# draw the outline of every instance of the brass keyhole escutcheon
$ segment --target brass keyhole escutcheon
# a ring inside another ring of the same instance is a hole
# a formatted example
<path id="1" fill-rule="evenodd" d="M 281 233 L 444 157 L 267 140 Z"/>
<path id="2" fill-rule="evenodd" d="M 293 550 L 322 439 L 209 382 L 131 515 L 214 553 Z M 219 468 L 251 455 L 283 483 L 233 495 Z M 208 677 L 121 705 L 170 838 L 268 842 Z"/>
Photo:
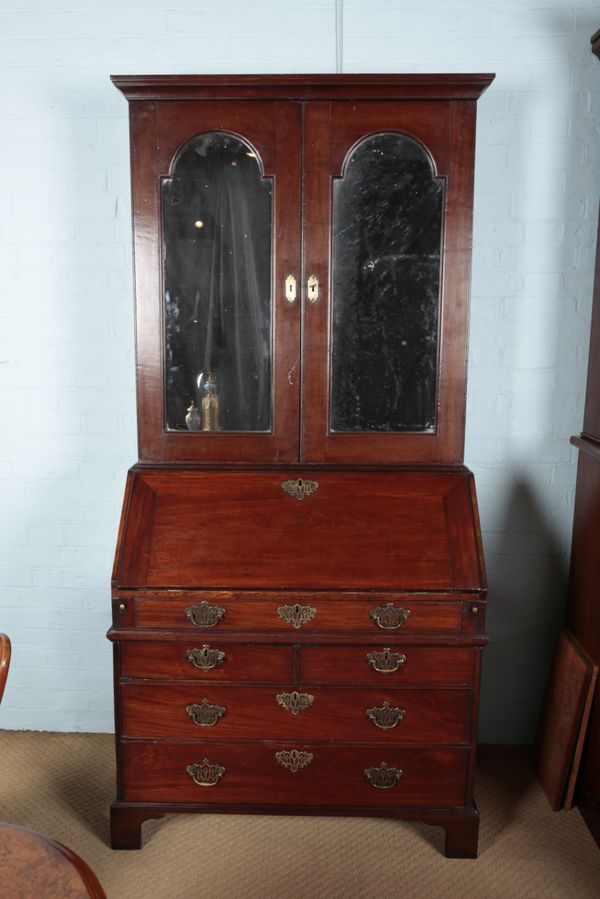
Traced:
<path id="1" fill-rule="evenodd" d="M 295 302 L 297 293 L 296 279 L 291 273 L 286 277 L 285 284 L 285 297 L 288 303 L 291 305 Z"/>
<path id="2" fill-rule="evenodd" d="M 308 278 L 307 285 L 307 292 L 308 300 L 313 304 L 317 303 L 319 296 L 319 282 L 317 277 L 313 274 Z"/>
<path id="3" fill-rule="evenodd" d="M 317 490 L 319 485 L 317 481 L 303 478 L 284 480 L 281 485 L 284 492 L 302 502 L 305 497 L 309 496 Z"/>
<path id="4" fill-rule="evenodd" d="M 187 660 L 196 667 L 206 672 L 222 664 L 226 656 L 225 652 L 217 649 L 212 649 L 209 645 L 205 644 L 200 648 L 194 648 L 187 651 L 186 656 Z"/>

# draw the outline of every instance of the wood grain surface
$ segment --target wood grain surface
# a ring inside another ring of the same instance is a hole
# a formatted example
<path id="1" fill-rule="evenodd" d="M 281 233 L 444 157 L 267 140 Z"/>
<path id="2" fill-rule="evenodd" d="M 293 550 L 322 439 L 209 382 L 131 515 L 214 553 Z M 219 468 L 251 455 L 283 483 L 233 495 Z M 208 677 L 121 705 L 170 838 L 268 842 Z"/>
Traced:
<path id="1" fill-rule="evenodd" d="M 52 839 L 34 831 L 0 822 L 0 894 L 7 899 L 73 899 L 106 899 L 106 895 L 93 871 L 76 853 Z"/>
<path id="2" fill-rule="evenodd" d="M 553 810 L 559 810 L 565 803 L 565 794 L 569 780 L 578 777 L 573 765 L 579 762 L 580 752 L 576 754 L 576 746 L 584 737 L 590 710 L 591 698 L 598 674 L 598 668 L 570 633 L 564 632 L 559 636 L 540 717 L 536 747 L 536 758 L 538 775 Z"/>

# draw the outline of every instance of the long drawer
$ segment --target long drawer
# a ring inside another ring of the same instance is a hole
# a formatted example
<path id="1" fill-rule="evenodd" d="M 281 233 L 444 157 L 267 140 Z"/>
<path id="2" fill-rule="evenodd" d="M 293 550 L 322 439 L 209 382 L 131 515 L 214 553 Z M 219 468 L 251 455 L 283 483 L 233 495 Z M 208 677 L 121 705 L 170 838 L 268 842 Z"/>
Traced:
<path id="1" fill-rule="evenodd" d="M 293 633 L 297 631 L 364 631 L 392 633 L 396 632 L 444 634 L 462 633 L 464 602 L 474 598 L 466 594 L 443 594 L 437 597 L 428 594 L 306 593 L 294 592 L 271 595 L 259 592 L 219 592 L 215 591 L 175 598 L 167 596 L 134 597 L 134 620 L 137 627 L 186 629 L 198 632 L 252 630 L 272 630 Z"/>
<path id="2" fill-rule="evenodd" d="M 396 686 L 409 685 L 472 685 L 475 681 L 479 656 L 478 650 L 470 647 L 445 646 L 441 647 L 357 644 L 337 646 L 304 646 L 298 649 L 300 664 L 300 681 L 305 684 L 374 685 Z M 126 678 L 189 679 L 209 682 L 213 680 L 264 683 L 284 683 L 293 680 L 293 647 L 288 645 L 248 644 L 211 639 L 210 643 L 199 641 L 122 641 L 121 646 L 121 675 Z"/>
<path id="3" fill-rule="evenodd" d="M 204 687 L 193 685 L 123 684 L 122 689 L 122 734 L 132 737 L 223 739 L 336 739 L 347 741 L 466 743 L 470 737 L 473 691 L 462 689 L 431 690 L 421 689 L 387 690 L 383 685 L 380 689 L 305 688 L 290 684 L 276 687 L 208 685 Z"/>
<path id="4" fill-rule="evenodd" d="M 129 801 L 181 803 L 293 805 L 327 806 L 417 806 L 456 807 L 464 804 L 469 750 L 465 748 L 397 748 L 379 744 L 363 747 L 311 743 L 269 742 L 250 744 L 200 741 L 170 744 L 124 740 L 122 744 L 125 778 L 124 799 Z"/>

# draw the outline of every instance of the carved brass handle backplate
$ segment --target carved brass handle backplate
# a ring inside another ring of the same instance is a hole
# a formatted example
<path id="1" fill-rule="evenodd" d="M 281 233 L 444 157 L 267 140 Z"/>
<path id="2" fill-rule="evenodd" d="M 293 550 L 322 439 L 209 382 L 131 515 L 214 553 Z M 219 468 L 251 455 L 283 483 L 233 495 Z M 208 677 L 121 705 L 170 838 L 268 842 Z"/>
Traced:
<path id="1" fill-rule="evenodd" d="M 208 671 L 216 667 L 222 663 L 226 656 L 225 652 L 215 649 L 211 649 L 209 645 L 205 644 L 200 649 L 196 648 L 191 649 L 186 652 L 186 658 L 196 667 L 204 671 Z"/>
<path id="2" fill-rule="evenodd" d="M 406 661 L 406 655 L 398 652 L 393 652 L 389 647 L 379 651 L 369 652 L 366 657 L 369 666 L 378 672 L 386 674 L 396 672 Z"/>
<path id="3" fill-rule="evenodd" d="M 371 609 L 369 616 L 379 628 L 392 630 L 400 628 L 406 621 L 410 615 L 410 610 L 402 608 L 396 608 L 393 603 L 387 603 L 385 607 L 378 607 Z"/>
<path id="4" fill-rule="evenodd" d="M 305 497 L 311 495 L 317 490 L 319 485 L 317 481 L 308 479 L 298 478 L 284 481 L 281 486 L 284 492 L 300 501 L 304 500 Z"/>
<path id="5" fill-rule="evenodd" d="M 201 762 L 192 764 L 186 767 L 186 771 L 196 784 L 200 786 L 215 786 L 224 774 L 226 770 L 224 766 L 211 762 L 205 757 Z"/>
<path id="6" fill-rule="evenodd" d="M 208 699 L 204 698 L 200 704 L 190 704 L 186 706 L 186 712 L 195 725 L 205 727 L 210 727 L 215 726 L 224 715 L 226 711 L 225 707 L 209 703 Z"/>
<path id="7" fill-rule="evenodd" d="M 398 782 L 403 773 L 401 769 L 388 766 L 384 761 L 380 766 L 376 766 L 364 769 L 365 776 L 372 786 L 382 789 L 388 789 L 394 787 Z"/>
<path id="8" fill-rule="evenodd" d="M 185 610 L 186 617 L 196 626 L 200 628 L 211 628 L 216 626 L 225 614 L 225 608 L 211 605 L 203 600 L 200 604 L 187 607 Z"/>
<path id="9" fill-rule="evenodd" d="M 317 613 L 316 609 L 307 605 L 303 605 L 296 603 L 292 605 L 286 605 L 278 607 L 277 611 L 278 615 L 282 620 L 291 625 L 296 629 L 300 628 L 305 624 L 309 622 L 315 617 Z"/>
<path id="10" fill-rule="evenodd" d="M 405 718 L 406 711 L 398 707 L 391 707 L 387 699 L 381 707 L 373 707 L 365 710 L 366 717 L 376 726 L 385 730 L 394 728 Z"/>
<path id="11" fill-rule="evenodd" d="M 313 759 L 313 754 L 309 752 L 293 749 L 280 751 L 275 753 L 275 757 L 278 763 L 295 773 L 301 768 L 308 766 Z"/>
<path id="12" fill-rule="evenodd" d="M 276 695 L 276 700 L 279 705 L 290 712 L 295 716 L 311 707 L 314 701 L 314 696 L 310 694 L 293 691 L 289 693 L 281 693 Z"/>

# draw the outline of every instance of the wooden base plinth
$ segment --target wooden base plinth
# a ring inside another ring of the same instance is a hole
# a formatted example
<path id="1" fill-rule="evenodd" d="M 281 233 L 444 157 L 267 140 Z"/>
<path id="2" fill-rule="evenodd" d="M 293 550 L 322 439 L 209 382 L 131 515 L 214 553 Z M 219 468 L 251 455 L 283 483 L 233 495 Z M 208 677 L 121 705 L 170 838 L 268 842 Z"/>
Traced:
<path id="1" fill-rule="evenodd" d="M 252 808 L 237 806 L 145 804 L 115 800 L 110 811 L 111 848 L 121 850 L 142 849 L 141 827 L 144 820 L 161 817 L 166 814 L 177 813 L 193 814 L 208 813 L 314 815 L 365 817 L 384 817 L 402 820 L 417 820 L 429 825 L 443 827 L 446 833 L 445 854 L 447 858 L 477 858 L 478 847 L 479 813 L 475 806 L 453 811 L 441 810 L 420 811 L 415 809 L 389 810 L 354 808 L 326 808 L 257 806 Z"/>

